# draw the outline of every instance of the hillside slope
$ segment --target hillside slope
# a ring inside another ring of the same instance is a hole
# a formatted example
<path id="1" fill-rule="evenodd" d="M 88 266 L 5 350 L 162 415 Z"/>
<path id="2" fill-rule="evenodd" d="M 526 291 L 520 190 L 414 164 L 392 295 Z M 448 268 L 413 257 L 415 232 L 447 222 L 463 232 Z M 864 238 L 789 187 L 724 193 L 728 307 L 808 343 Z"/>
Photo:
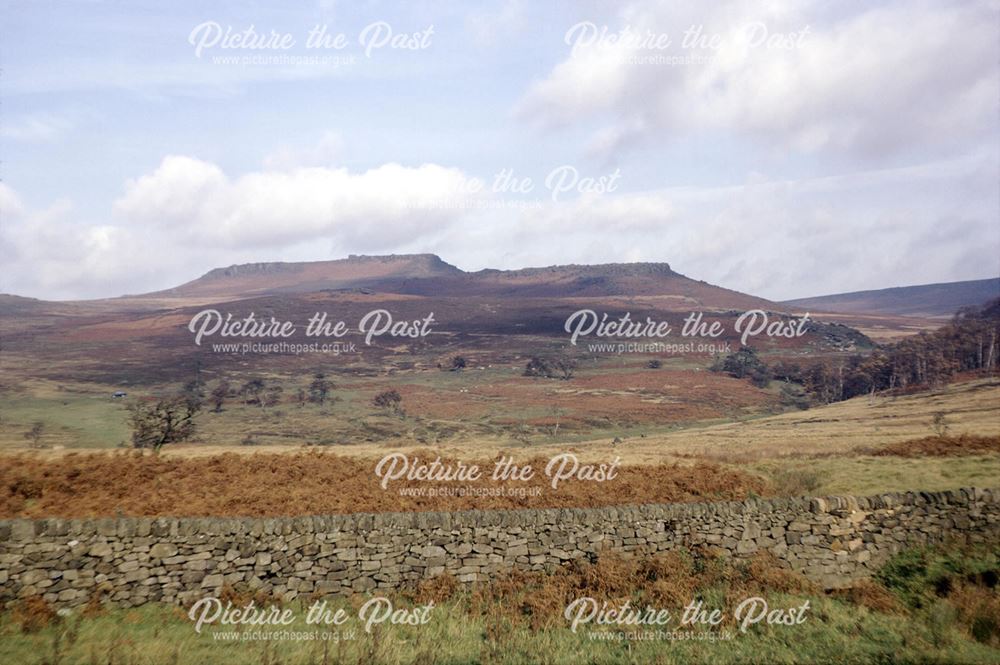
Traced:
<path id="1" fill-rule="evenodd" d="M 1000 277 L 978 280 L 910 286 L 845 293 L 783 301 L 783 305 L 796 309 L 841 313 L 870 314 L 948 318 L 962 307 L 980 305 L 1000 296 Z"/>

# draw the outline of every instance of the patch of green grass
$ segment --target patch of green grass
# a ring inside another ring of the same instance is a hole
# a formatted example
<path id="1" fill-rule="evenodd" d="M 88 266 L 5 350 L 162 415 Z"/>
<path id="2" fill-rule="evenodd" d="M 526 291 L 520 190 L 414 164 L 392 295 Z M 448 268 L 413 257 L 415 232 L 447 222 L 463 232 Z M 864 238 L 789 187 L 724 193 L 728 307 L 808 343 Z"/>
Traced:
<path id="1" fill-rule="evenodd" d="M 938 599 L 953 590 L 962 582 L 979 582 L 986 578 L 990 578 L 995 586 L 1000 570 L 1000 544 L 991 548 L 965 549 L 959 551 L 928 547 L 908 549 L 894 556 L 878 571 L 876 578 L 881 584 L 894 593 L 909 607 L 919 609 L 933 606 Z"/>
<path id="2" fill-rule="evenodd" d="M 42 445 L 49 447 L 59 445 L 69 448 L 110 448 L 130 439 L 123 400 L 113 400 L 110 388 L 106 394 L 84 394 L 72 392 L 50 396 L 5 395 L 0 397 L 0 447 L 25 447 L 27 443 L 22 434 L 36 422 L 43 423 Z"/>
<path id="3" fill-rule="evenodd" d="M 403 663 L 566 663 L 828 663 L 834 654 L 838 663 L 997 663 L 1000 652 L 972 640 L 947 619 L 938 622 L 936 639 L 922 617 L 880 614 L 830 597 L 813 596 L 807 621 L 797 626 L 755 624 L 742 634 L 736 629 L 707 640 L 699 630 L 682 639 L 619 639 L 619 630 L 608 627 L 582 626 L 574 633 L 564 626 L 537 630 L 512 625 L 502 619 L 493 620 L 467 614 L 461 598 L 434 608 L 429 624 L 418 626 L 385 626 L 370 634 L 352 617 L 345 626 L 320 628 L 304 624 L 305 609 L 296 607 L 297 621 L 284 630 L 309 639 L 256 640 L 243 638 L 261 629 L 251 627 L 211 626 L 196 634 L 192 623 L 179 609 L 153 604 L 131 610 L 117 610 L 95 617 L 68 616 L 37 632 L 24 633 L 9 612 L 0 617 L 0 662 L 27 665 L 58 663 L 115 663 L 123 665 L 252 664 Z M 801 605 L 805 596 L 776 594 L 767 598 L 772 607 Z M 352 639 L 322 640 L 322 632 Z M 354 612 L 345 600 L 336 601 L 336 605 Z"/>

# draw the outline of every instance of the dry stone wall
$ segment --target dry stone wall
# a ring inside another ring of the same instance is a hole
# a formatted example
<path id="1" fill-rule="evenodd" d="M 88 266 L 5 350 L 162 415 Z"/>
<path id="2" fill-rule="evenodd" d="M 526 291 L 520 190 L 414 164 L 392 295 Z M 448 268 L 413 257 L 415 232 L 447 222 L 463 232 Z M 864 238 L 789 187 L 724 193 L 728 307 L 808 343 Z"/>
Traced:
<path id="1" fill-rule="evenodd" d="M 362 514 L 284 518 L 145 518 L 0 520 L 0 604 L 35 595 L 62 607 L 83 604 L 95 593 L 125 608 L 153 601 L 183 603 L 219 592 L 224 585 L 259 589 L 290 599 L 306 594 L 344 594 L 392 588 L 449 572 L 463 582 L 473 582 L 510 569 L 549 570 L 568 561 L 598 557 L 603 552 L 665 551 L 686 548 L 715 548 L 733 557 L 748 557 L 764 550 L 828 588 L 842 587 L 868 575 L 891 554 L 907 546 L 938 541 L 997 542 L 1000 537 L 1000 489 L 964 489 L 952 491 L 895 493 L 864 497 L 750 500 L 743 502 L 679 504 L 583 509 Z"/>

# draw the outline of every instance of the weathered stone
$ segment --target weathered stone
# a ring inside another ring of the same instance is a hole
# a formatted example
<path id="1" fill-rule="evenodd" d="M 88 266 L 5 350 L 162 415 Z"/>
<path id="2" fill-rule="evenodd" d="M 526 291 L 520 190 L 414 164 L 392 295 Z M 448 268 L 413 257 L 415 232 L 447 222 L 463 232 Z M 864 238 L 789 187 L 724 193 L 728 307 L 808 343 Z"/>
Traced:
<path id="1" fill-rule="evenodd" d="M 204 577 L 201 583 L 201 588 L 214 588 L 221 587 L 224 583 L 224 576 L 221 574 L 212 574 Z"/>
<path id="2" fill-rule="evenodd" d="M 173 543 L 165 542 L 155 544 L 150 548 L 149 553 L 150 557 L 156 559 L 166 559 L 175 556 L 178 552 L 177 548 Z"/>

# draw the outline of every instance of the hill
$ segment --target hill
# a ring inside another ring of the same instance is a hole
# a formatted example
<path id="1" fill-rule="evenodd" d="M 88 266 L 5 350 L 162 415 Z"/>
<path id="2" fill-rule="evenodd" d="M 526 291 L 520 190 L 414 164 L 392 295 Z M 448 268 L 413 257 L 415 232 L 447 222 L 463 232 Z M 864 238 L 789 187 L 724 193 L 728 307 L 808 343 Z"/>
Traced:
<path id="1" fill-rule="evenodd" d="M 489 269 L 468 273 L 432 254 L 411 255 L 355 256 L 340 260 L 300 263 L 253 263 L 214 269 L 199 278 L 168 290 L 127 298 L 136 299 L 190 298 L 224 300 L 325 291 L 366 290 L 389 294 L 428 297 L 559 298 L 649 297 L 663 299 L 663 308 L 780 309 L 773 302 L 692 279 L 674 271 L 665 263 L 623 263 L 596 265 L 569 265 L 513 270 Z"/>
<path id="2" fill-rule="evenodd" d="M 171 289 L 150 294 L 145 296 L 216 297 L 233 298 L 371 287 L 377 284 L 399 280 L 433 278 L 465 273 L 458 268 L 443 261 L 434 254 L 416 254 L 411 255 L 363 256 L 353 255 L 346 259 L 327 261 L 290 263 L 280 262 L 250 263 L 214 269 L 199 278 Z"/>
<path id="3" fill-rule="evenodd" d="M 1000 296 L 1000 277 L 976 280 L 889 288 L 845 293 L 783 301 L 781 304 L 794 309 L 840 313 L 867 314 L 947 318 L 963 307 L 980 305 Z"/>

